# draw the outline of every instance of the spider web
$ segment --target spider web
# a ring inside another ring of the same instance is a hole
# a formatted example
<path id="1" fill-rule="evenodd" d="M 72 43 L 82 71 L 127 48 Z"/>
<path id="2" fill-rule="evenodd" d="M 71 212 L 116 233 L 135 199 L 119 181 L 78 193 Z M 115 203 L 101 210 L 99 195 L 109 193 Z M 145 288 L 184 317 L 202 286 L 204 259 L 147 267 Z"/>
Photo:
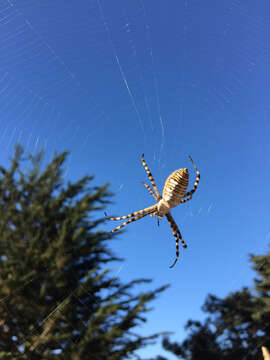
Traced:
<path id="1" fill-rule="evenodd" d="M 203 180 L 193 201 L 173 213 L 180 220 L 184 235 L 194 242 L 190 251 L 184 253 L 180 272 L 186 274 L 179 285 L 179 274 L 159 270 L 169 264 L 168 259 L 175 250 L 173 241 L 162 241 L 168 238 L 168 226 L 161 225 L 159 229 L 150 224 L 136 223 L 128 233 L 126 242 L 115 246 L 115 251 L 130 260 L 114 271 L 125 280 L 147 276 L 162 284 L 171 281 L 173 285 L 169 298 L 165 296 L 156 303 L 160 316 L 155 313 L 149 317 L 151 324 L 141 331 L 143 335 L 156 328 L 178 331 L 175 339 L 179 341 L 179 330 L 188 318 L 202 317 L 199 308 L 207 292 L 224 294 L 249 281 L 246 274 L 252 276 L 247 263 L 247 252 L 264 253 L 269 241 L 269 231 L 262 226 L 258 234 L 260 240 L 254 243 L 255 231 L 246 239 L 247 231 L 243 231 L 232 256 L 230 269 L 225 272 L 220 269 L 219 244 L 213 240 L 228 229 L 219 218 L 230 211 L 230 204 L 224 200 L 216 183 L 218 178 L 221 188 L 234 190 L 235 184 L 223 169 L 227 167 L 241 182 L 241 173 L 229 152 L 232 147 L 236 161 L 242 161 L 244 154 L 237 155 L 238 141 L 248 153 L 242 164 L 244 176 L 250 175 L 248 161 L 254 158 L 250 152 L 256 145 L 251 133 L 257 131 L 250 114 L 262 119 L 261 146 L 255 152 L 263 157 L 268 149 L 263 133 L 268 129 L 269 106 L 266 97 L 258 100 L 256 94 L 245 90 L 253 87 L 259 91 L 258 79 L 267 78 L 265 69 L 269 64 L 269 45 L 264 35 L 269 33 L 269 19 L 265 14 L 266 2 L 255 8 L 250 1 L 229 0 L 224 4 L 201 3 L 197 0 L 174 2 L 166 7 L 153 1 L 138 0 L 128 4 L 124 1 L 110 2 L 91 0 L 87 2 L 67 2 L 60 0 L 53 6 L 50 1 L 18 0 L 0 0 L 0 100 L 1 118 L 0 123 L 1 163 L 6 163 L 13 151 L 15 142 L 20 142 L 31 154 L 43 148 L 49 158 L 54 150 L 72 149 L 66 176 L 73 176 L 71 170 L 80 161 L 86 165 L 89 157 L 94 158 L 92 165 L 100 184 L 108 182 L 108 172 L 117 200 L 111 211 L 117 213 L 142 208 L 147 201 L 152 201 L 138 186 L 145 175 L 139 164 L 139 156 L 144 152 L 160 191 L 167 175 L 177 168 L 189 166 L 186 155 L 191 154 L 201 170 Z M 197 290 L 197 301 L 188 307 L 189 314 L 180 319 L 165 320 L 169 301 L 172 311 L 179 312 L 177 300 L 181 294 L 183 307 L 190 303 L 190 284 L 197 281 L 193 269 L 195 262 L 200 270 L 211 261 L 200 275 L 205 278 L 212 278 L 213 268 L 217 267 L 225 289 L 218 287 L 218 280 L 214 279 Z M 142 262 L 147 265 L 138 270 L 135 254 L 143 254 Z M 155 350 L 162 354 L 159 347 L 143 351 L 144 356 L 153 355 Z M 157 255 L 149 264 L 147 254 L 158 248 Z M 136 241 L 144 233 L 148 243 Z M 239 125 L 235 117 L 248 119 Z M 85 174 L 85 169 L 81 165 L 76 172 Z M 231 254 L 230 242 L 224 252 Z M 213 222 L 221 226 L 216 231 Z M 191 183 L 196 177 L 191 172 Z M 240 134 L 235 139 L 231 133 Z M 218 163 L 221 154 L 223 164 Z M 48 316 L 54 316 L 54 310 Z"/>

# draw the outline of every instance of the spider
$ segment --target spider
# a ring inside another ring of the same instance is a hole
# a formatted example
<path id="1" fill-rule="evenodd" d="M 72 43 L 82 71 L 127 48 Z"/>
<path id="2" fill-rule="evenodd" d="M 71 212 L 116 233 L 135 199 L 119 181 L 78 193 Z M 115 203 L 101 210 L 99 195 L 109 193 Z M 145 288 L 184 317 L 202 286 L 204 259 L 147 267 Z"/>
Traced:
<path id="1" fill-rule="evenodd" d="M 148 215 L 153 217 L 157 215 L 158 219 L 161 219 L 165 215 L 169 223 L 176 241 L 176 259 L 170 267 L 171 268 L 175 265 L 179 257 L 179 239 L 183 247 L 188 247 L 183 239 L 178 227 L 171 214 L 170 209 L 178 205 L 186 202 L 190 200 L 197 188 L 200 178 L 200 173 L 190 155 L 189 157 L 196 172 L 197 175 L 192 191 L 185 192 L 188 186 L 189 177 L 188 168 L 179 169 L 170 174 L 165 183 L 162 196 L 160 195 L 156 186 L 155 181 L 144 159 L 144 154 L 142 154 L 141 160 L 150 181 L 153 187 L 154 191 L 152 189 L 149 185 L 143 182 L 142 183 L 154 198 L 157 204 L 135 212 L 133 212 L 127 215 L 118 217 L 110 217 L 105 213 L 106 218 L 110 220 L 121 220 L 131 218 L 111 231 L 112 233 L 120 229 L 130 223 L 139 220 Z"/>

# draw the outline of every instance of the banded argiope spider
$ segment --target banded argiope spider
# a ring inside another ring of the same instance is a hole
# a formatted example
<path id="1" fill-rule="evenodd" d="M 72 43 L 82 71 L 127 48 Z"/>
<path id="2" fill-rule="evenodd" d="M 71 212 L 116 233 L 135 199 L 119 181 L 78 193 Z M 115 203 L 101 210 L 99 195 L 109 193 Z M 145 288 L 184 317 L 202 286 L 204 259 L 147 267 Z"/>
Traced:
<path id="1" fill-rule="evenodd" d="M 176 241 L 176 259 L 170 267 L 171 268 L 175 265 L 179 257 L 179 239 L 181 242 L 183 247 L 186 248 L 187 246 L 181 235 L 180 231 L 169 210 L 181 203 L 184 203 L 190 200 L 197 188 L 200 178 L 200 173 L 192 159 L 191 156 L 189 157 L 196 171 L 197 176 L 192 191 L 186 192 L 189 180 L 189 174 L 187 168 L 180 169 L 173 172 L 167 179 L 163 188 L 162 198 L 159 193 L 152 175 L 144 159 L 144 155 L 141 156 L 142 163 L 147 173 L 149 179 L 153 187 L 154 191 L 152 189 L 149 185 L 143 182 L 143 184 L 154 198 L 157 204 L 124 216 L 116 217 L 108 217 L 106 213 L 105 214 L 106 218 L 110 220 L 118 220 L 129 219 L 111 231 L 114 232 L 120 229 L 130 223 L 139 220 L 147 215 L 156 216 L 160 219 L 165 215 L 169 223 Z"/>

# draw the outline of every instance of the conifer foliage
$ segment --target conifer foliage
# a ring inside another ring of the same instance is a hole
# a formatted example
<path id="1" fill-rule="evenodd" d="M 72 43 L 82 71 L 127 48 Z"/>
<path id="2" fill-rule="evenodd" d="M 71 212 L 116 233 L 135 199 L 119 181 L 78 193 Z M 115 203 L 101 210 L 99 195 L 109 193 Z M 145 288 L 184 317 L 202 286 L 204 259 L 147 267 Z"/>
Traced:
<path id="1" fill-rule="evenodd" d="M 111 196 L 106 185 L 98 187 L 92 186 L 93 176 L 86 176 L 76 182 L 65 184 L 63 175 L 67 152 L 56 155 L 46 167 L 42 165 L 43 153 L 33 156 L 25 156 L 22 148 L 18 145 L 9 169 L 0 166 L 0 359 L 72 359 L 114 360 L 131 358 L 135 351 L 153 341 L 159 334 L 144 337 L 137 334 L 133 328 L 145 321 L 144 313 L 149 310 L 148 305 L 166 286 L 144 293 L 138 293 L 134 286 L 150 281 L 145 279 L 138 279 L 124 284 L 110 271 L 106 269 L 111 262 L 120 260 L 109 251 L 108 242 L 114 237 L 102 229 L 103 218 L 99 212 L 108 202 Z"/>
<path id="2" fill-rule="evenodd" d="M 191 360 L 203 359 L 212 360 L 254 360 L 263 359 L 261 349 L 264 345 L 270 350 L 270 251 L 267 254 L 258 256 L 250 256 L 251 263 L 257 274 L 252 288 L 245 287 L 235 292 L 230 293 L 224 298 L 219 298 L 213 295 L 208 296 L 202 308 L 202 310 L 208 315 L 204 322 L 189 320 L 185 327 L 188 332 L 187 338 L 180 344 L 171 342 L 168 338 L 164 339 L 163 344 L 164 348 L 182 359 Z"/>

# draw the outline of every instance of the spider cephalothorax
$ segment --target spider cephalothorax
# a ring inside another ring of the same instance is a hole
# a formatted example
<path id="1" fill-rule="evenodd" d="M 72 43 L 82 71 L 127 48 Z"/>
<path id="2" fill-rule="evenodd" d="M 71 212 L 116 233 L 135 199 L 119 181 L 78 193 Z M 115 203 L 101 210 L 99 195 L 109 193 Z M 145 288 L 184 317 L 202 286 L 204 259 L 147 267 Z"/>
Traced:
<path id="1" fill-rule="evenodd" d="M 142 155 L 142 163 L 147 173 L 149 179 L 153 187 L 154 191 L 152 190 L 150 186 L 143 182 L 143 184 L 155 199 L 157 204 L 136 212 L 131 213 L 127 215 L 119 217 L 109 217 L 105 214 L 108 219 L 113 220 L 119 220 L 131 218 L 112 230 L 113 233 L 130 223 L 138 220 L 148 215 L 153 216 L 157 215 L 160 220 L 165 215 L 171 227 L 174 236 L 176 240 L 176 258 L 174 262 L 170 267 L 173 267 L 177 261 L 179 256 L 179 239 L 181 242 L 183 247 L 186 248 L 187 246 L 183 239 L 178 227 L 175 222 L 169 210 L 181 203 L 184 203 L 190 200 L 197 188 L 200 178 L 200 174 L 191 157 L 189 157 L 196 171 L 197 176 L 192 191 L 186 192 L 188 186 L 189 178 L 188 170 L 185 168 L 174 171 L 167 179 L 164 186 L 162 196 L 160 196 L 153 177 L 144 159 L 144 155 Z"/>

